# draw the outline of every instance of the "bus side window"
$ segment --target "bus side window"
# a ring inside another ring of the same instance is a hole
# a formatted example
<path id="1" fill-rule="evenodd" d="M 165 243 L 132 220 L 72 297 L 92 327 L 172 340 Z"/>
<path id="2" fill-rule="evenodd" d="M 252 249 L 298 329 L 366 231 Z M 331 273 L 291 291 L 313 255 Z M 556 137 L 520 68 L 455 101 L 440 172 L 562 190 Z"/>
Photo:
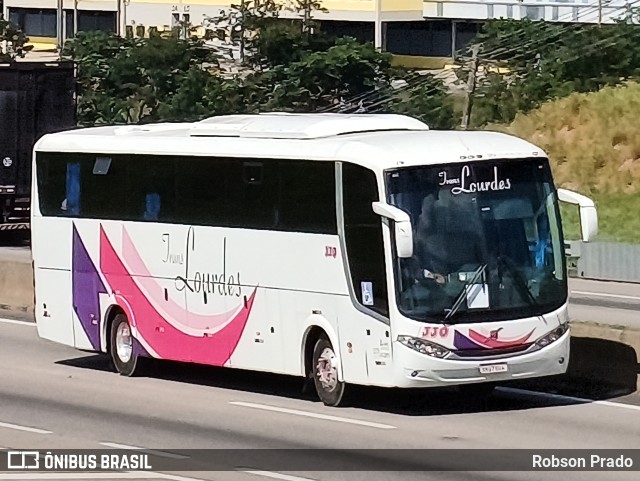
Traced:
<path id="1" fill-rule="evenodd" d="M 135 220 L 141 220 L 155 222 L 166 222 L 171 221 L 172 209 L 175 197 L 174 186 L 176 181 L 175 172 L 176 159 L 172 157 L 150 156 L 142 156 L 138 158 L 131 158 L 128 167 L 128 186 L 127 190 L 130 194 L 130 201 L 135 207 Z"/>
<path id="2" fill-rule="evenodd" d="M 351 278 L 356 297 L 359 303 L 387 317 L 389 312 L 382 224 L 381 218 L 373 212 L 372 202 L 379 200 L 376 176 L 372 171 L 359 166 L 345 163 L 343 167 L 343 201 L 344 233 Z"/>
<path id="3" fill-rule="evenodd" d="M 290 232 L 302 232 L 333 235 L 337 235 L 335 173 L 335 164 L 331 162 L 303 161 L 280 161 L 281 192 L 279 206 L 278 229 Z"/>
<path id="4" fill-rule="evenodd" d="M 36 162 L 39 203 L 41 213 L 45 216 L 66 216 L 70 215 L 68 208 L 68 167 L 69 161 L 68 156 L 62 156 L 58 154 L 48 153 L 38 153 Z"/>

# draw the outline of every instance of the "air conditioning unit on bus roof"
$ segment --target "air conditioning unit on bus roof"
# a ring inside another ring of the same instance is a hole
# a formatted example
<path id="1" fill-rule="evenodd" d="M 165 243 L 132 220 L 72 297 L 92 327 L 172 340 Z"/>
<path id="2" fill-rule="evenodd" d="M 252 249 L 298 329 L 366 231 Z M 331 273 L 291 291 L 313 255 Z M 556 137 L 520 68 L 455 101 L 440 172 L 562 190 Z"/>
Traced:
<path id="1" fill-rule="evenodd" d="M 428 130 L 428 126 L 419 120 L 406 116 L 394 114 L 305 114 L 277 112 L 271 113 L 248 115 L 230 115 L 213 117 L 193 124 L 189 132 L 190 137 L 233 137 L 287 139 L 315 139 L 355 133 L 404 130 L 421 131 Z"/>

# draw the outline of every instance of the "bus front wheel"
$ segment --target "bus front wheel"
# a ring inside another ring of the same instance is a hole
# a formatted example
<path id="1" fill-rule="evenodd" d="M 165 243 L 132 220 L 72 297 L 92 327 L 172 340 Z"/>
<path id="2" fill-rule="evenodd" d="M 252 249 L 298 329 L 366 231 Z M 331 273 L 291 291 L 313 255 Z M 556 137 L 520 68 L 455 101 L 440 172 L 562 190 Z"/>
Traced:
<path id="1" fill-rule="evenodd" d="M 345 382 L 339 381 L 338 374 L 338 360 L 333 348 L 329 340 L 322 337 L 317 342 L 314 348 L 313 359 L 313 375 L 315 387 L 319 398 L 325 405 L 336 407 L 340 405 L 343 401 L 345 390 Z"/>
<path id="2" fill-rule="evenodd" d="M 138 355 L 135 351 L 131 327 L 127 318 L 124 314 L 117 314 L 112 322 L 110 336 L 111 358 L 117 372 L 124 376 L 133 376 L 137 369 L 139 361 Z"/>

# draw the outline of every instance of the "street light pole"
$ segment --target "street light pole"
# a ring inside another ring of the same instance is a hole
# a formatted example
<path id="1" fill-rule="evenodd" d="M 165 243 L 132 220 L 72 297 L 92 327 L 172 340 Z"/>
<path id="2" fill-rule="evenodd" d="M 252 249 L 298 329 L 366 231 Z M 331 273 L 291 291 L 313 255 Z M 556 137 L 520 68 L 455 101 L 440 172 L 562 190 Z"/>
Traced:
<path id="1" fill-rule="evenodd" d="M 382 13 L 382 0 L 375 0 L 376 4 L 375 5 L 375 48 L 382 51 L 383 45 L 383 36 Z"/>

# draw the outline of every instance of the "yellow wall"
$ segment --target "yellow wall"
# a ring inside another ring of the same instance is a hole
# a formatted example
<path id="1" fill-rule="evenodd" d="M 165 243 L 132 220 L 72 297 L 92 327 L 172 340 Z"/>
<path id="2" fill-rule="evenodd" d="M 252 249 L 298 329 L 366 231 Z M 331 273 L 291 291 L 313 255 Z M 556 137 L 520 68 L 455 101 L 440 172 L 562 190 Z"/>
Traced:
<path id="1" fill-rule="evenodd" d="M 323 0 L 323 5 L 327 10 L 342 11 L 364 11 L 371 12 L 375 10 L 376 0 Z M 423 0 L 382 0 L 382 11 L 422 11 L 423 7 Z"/>
<path id="2" fill-rule="evenodd" d="M 375 9 L 376 0 L 323 0 L 322 3 L 325 8 L 330 11 L 356 11 L 373 12 Z M 223 6 L 229 6 L 237 0 L 130 0 L 134 3 L 149 3 L 179 5 L 200 5 Z M 423 7 L 423 0 L 382 0 L 382 10 L 390 12 L 393 11 L 422 11 Z M 83 0 L 83 2 L 90 2 L 90 0 Z M 287 0 L 282 0 L 284 4 Z"/>

